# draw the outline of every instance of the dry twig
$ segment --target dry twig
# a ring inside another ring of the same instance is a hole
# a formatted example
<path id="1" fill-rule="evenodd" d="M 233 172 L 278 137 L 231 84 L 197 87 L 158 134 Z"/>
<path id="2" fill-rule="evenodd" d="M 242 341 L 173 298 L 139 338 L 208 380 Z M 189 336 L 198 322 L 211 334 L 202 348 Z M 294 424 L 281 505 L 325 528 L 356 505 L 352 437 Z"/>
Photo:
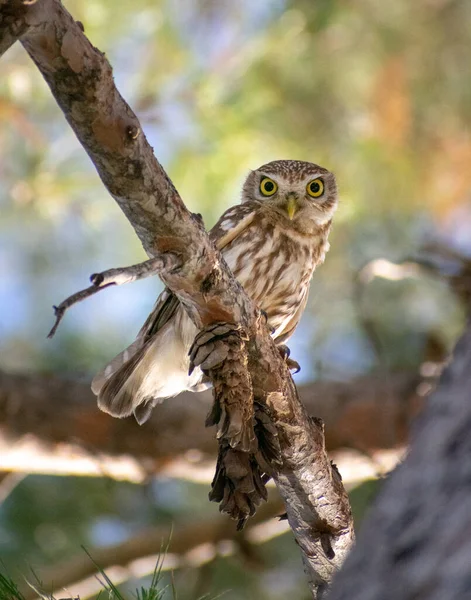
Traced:
<path id="1" fill-rule="evenodd" d="M 53 307 L 56 318 L 54 325 L 49 333 L 47 337 L 52 339 L 67 309 L 76 304 L 90 297 L 98 292 L 111 286 L 124 284 L 133 282 L 147 277 L 156 275 L 165 270 L 170 270 L 178 266 L 179 262 L 176 256 L 168 253 L 157 258 L 153 258 L 138 264 L 127 267 L 119 268 L 114 268 L 90 275 L 91 286 L 83 290 L 77 292 L 67 298 L 58 305 Z"/>

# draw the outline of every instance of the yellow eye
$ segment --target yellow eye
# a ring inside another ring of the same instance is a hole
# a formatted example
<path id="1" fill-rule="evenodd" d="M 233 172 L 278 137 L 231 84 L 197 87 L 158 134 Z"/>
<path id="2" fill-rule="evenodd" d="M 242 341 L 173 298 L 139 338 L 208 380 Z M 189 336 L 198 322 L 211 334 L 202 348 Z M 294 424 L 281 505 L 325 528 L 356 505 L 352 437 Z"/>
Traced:
<path id="1" fill-rule="evenodd" d="M 267 196 L 271 196 L 275 194 L 278 188 L 276 182 L 271 179 L 267 177 L 264 177 L 260 183 L 260 191 L 262 195 Z"/>
<path id="2" fill-rule="evenodd" d="M 306 190 L 309 196 L 314 197 L 316 198 L 321 196 L 324 192 L 324 183 L 322 179 L 321 178 L 317 178 L 308 183 Z"/>

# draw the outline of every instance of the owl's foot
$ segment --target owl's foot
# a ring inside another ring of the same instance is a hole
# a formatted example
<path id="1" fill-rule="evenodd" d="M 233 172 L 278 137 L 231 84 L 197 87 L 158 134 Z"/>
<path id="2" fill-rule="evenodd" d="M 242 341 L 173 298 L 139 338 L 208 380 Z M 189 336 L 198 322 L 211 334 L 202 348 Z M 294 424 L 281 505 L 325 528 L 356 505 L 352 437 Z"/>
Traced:
<path id="1" fill-rule="evenodd" d="M 228 514 L 234 519 L 238 521 L 237 530 L 242 530 L 248 518 L 254 514 L 257 507 L 261 502 L 267 500 L 266 484 L 273 474 L 273 469 L 282 465 L 280 457 L 281 451 L 276 427 L 273 423 L 267 407 L 255 401 L 255 430 L 258 441 L 258 449 L 253 453 L 241 452 L 232 448 L 226 443 L 220 443 L 216 471 L 213 481 L 209 499 L 220 503 L 220 511 Z"/>
<path id="2" fill-rule="evenodd" d="M 206 421 L 207 426 L 218 425 L 217 436 L 220 441 L 226 440 L 230 447 L 245 452 L 253 451 L 256 446 L 253 419 L 253 394 L 250 378 L 247 372 L 247 358 L 245 346 L 246 336 L 242 329 L 230 323 L 217 323 L 206 328 L 197 335 L 189 352 L 190 360 L 190 375 L 196 366 L 201 368 L 204 374 L 209 376 L 213 382 L 214 400 L 213 407 Z"/>
<path id="3" fill-rule="evenodd" d="M 217 323 L 204 329 L 198 333 L 189 351 L 190 362 L 189 371 L 189 375 L 191 375 L 195 367 L 199 366 L 204 371 L 210 370 L 215 368 L 222 364 L 228 358 L 230 342 L 228 338 L 232 337 L 247 339 L 242 335 L 241 337 L 242 330 L 233 324 L 227 323 Z"/>
<path id="4" fill-rule="evenodd" d="M 206 420 L 206 426 L 216 425 L 219 450 L 216 471 L 209 497 L 213 501 L 220 502 L 220 510 L 238 521 L 237 529 L 241 529 L 248 518 L 254 514 L 257 507 L 267 496 L 265 485 L 269 473 L 279 462 L 280 450 L 276 427 L 272 422 L 267 408 L 254 400 L 251 378 L 247 369 L 248 356 L 245 344 L 247 338 L 242 330 L 229 323 L 220 323 L 209 327 L 198 334 L 190 351 L 190 371 L 198 366 L 212 379 L 214 401 L 212 409 Z"/>
<path id="5" fill-rule="evenodd" d="M 281 356 L 284 360 L 288 359 L 290 356 L 291 352 L 290 348 L 286 345 L 279 345 L 278 348 L 278 350 Z"/>
<path id="6" fill-rule="evenodd" d="M 290 350 L 288 346 L 284 345 L 281 345 L 277 347 L 281 356 L 285 361 L 290 371 L 294 372 L 295 374 L 299 372 L 301 368 L 298 362 L 290 358 Z"/>
<path id="7" fill-rule="evenodd" d="M 204 228 L 204 221 L 203 217 L 201 213 L 192 213 L 191 215 L 192 217 L 198 224 L 203 226 Z"/>
<path id="8" fill-rule="evenodd" d="M 267 500 L 266 478 L 258 463 L 254 454 L 234 450 L 226 443 L 221 443 L 219 449 L 216 470 L 209 495 L 209 500 L 219 503 L 221 512 L 228 514 L 231 518 L 238 521 L 237 530 L 241 530 L 249 517 L 253 516 L 260 503 Z"/>

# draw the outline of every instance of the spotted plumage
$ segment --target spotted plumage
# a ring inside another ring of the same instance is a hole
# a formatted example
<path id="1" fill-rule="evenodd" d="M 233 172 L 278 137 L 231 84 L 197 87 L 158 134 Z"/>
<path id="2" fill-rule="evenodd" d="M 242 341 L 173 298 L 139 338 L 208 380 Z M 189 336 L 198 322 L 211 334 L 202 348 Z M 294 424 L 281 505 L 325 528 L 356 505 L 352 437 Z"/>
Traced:
<path id="1" fill-rule="evenodd" d="M 244 183 L 241 204 L 227 210 L 210 232 L 210 237 L 241 284 L 260 309 L 266 312 L 273 337 L 278 344 L 285 343 L 295 330 L 306 304 L 310 280 L 317 265 L 322 263 L 329 248 L 328 236 L 338 200 L 335 176 L 327 170 L 310 162 L 282 160 L 269 163 L 250 173 Z M 157 402 L 187 389 L 195 391 L 208 387 L 199 368 L 188 376 L 188 352 L 197 331 L 177 299 L 169 290 L 164 290 L 134 343 L 111 362 L 93 381 L 92 388 L 97 395 L 100 409 L 120 418 L 134 413 L 138 422 L 144 422 Z"/>

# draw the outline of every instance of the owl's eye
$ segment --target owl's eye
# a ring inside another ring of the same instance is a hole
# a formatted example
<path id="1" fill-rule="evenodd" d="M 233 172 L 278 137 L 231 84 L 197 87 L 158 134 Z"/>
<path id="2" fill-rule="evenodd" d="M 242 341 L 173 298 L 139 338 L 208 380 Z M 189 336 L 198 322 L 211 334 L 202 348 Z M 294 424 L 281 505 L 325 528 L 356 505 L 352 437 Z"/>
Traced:
<path id="1" fill-rule="evenodd" d="M 324 183 L 322 179 L 321 178 L 317 178 L 308 183 L 306 190 L 309 195 L 309 196 L 314 197 L 316 198 L 321 196 L 324 192 Z"/>
<path id="2" fill-rule="evenodd" d="M 267 196 L 271 196 L 275 194 L 278 188 L 276 182 L 271 179 L 267 177 L 264 177 L 260 183 L 260 191 L 262 195 Z"/>

